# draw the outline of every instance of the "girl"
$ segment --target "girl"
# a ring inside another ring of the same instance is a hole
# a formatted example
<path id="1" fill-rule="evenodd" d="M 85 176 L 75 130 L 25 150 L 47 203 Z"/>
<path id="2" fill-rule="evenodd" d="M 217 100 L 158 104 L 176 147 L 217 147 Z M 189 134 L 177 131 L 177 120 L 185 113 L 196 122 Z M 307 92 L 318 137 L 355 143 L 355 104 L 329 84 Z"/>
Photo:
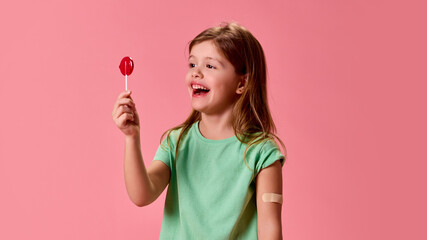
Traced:
<path id="1" fill-rule="evenodd" d="M 113 109 L 113 120 L 126 137 L 124 166 L 126 187 L 130 198 L 137 206 L 146 206 L 156 200 L 168 184 L 160 239 L 258 239 L 282 239 L 281 217 L 282 191 L 282 170 L 286 156 L 286 149 L 282 142 L 275 134 L 276 130 L 267 103 L 266 71 L 265 58 L 261 45 L 247 29 L 234 22 L 224 25 L 207 29 L 194 38 L 189 45 L 188 73 L 185 78 L 193 110 L 185 122 L 165 132 L 162 137 L 161 143 L 150 166 L 146 169 L 141 155 L 139 117 L 129 92 L 121 92 Z M 285 156 L 281 153 L 275 139 L 279 142 L 285 152 Z"/>

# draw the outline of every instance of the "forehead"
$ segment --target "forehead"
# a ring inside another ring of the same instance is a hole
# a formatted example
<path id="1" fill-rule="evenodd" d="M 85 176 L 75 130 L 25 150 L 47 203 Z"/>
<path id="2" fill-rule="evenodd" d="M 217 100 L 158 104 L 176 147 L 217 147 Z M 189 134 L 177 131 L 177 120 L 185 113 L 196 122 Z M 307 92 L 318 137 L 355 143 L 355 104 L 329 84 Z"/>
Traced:
<path id="1" fill-rule="evenodd" d="M 220 60 L 225 60 L 224 56 L 223 55 L 211 40 L 207 40 L 209 41 L 204 41 L 193 46 L 190 53 L 190 58 L 194 57 L 198 59 L 208 58 L 212 58 Z"/>

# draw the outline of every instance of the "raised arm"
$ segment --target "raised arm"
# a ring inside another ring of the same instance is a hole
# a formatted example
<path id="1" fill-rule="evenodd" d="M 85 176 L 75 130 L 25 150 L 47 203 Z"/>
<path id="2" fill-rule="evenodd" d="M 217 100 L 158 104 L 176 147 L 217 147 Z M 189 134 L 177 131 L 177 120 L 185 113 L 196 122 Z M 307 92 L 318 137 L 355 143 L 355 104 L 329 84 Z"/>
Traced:
<path id="1" fill-rule="evenodd" d="M 141 152 L 139 136 L 136 137 L 126 137 L 125 150 L 124 171 L 126 188 L 130 199 L 138 206 L 142 207 L 150 204 L 155 201 L 164 190 L 169 182 L 170 176 L 170 171 L 167 165 L 160 161 L 153 161 L 146 171 Z"/>
<path id="2" fill-rule="evenodd" d="M 138 206 L 145 206 L 153 202 L 163 192 L 169 181 L 170 175 L 170 171 L 166 164 L 160 163 L 160 161 L 153 161 L 147 171 L 142 156 L 140 142 L 140 134 L 139 117 L 133 100 L 130 96 L 131 92 L 121 92 L 113 108 L 112 117 L 117 126 L 125 135 L 124 175 L 127 192 L 132 202 Z"/>

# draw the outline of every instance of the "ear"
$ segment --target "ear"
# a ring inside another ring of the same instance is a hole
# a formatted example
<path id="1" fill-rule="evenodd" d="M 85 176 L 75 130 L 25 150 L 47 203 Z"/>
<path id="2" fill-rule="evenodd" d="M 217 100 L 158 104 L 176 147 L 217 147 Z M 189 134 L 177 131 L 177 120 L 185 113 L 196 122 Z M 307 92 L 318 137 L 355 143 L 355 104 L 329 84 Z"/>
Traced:
<path id="1" fill-rule="evenodd" d="M 237 95 L 238 94 L 242 94 L 243 93 L 245 88 L 247 84 L 248 76 L 248 74 L 245 74 L 240 77 L 240 79 L 239 84 L 236 90 Z"/>

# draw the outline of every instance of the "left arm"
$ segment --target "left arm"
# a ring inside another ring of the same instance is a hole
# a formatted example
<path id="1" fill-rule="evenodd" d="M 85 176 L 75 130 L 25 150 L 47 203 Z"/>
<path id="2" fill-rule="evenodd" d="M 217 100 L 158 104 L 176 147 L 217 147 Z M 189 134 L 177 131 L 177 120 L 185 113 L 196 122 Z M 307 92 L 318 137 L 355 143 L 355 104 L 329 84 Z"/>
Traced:
<path id="1" fill-rule="evenodd" d="M 274 202 L 264 202 L 262 199 L 262 195 L 265 193 L 271 193 L 282 194 L 282 170 L 280 160 L 277 161 L 259 172 L 256 178 L 256 194 L 258 218 L 258 235 L 259 239 L 278 240 L 282 240 L 281 208 L 282 204 Z"/>

